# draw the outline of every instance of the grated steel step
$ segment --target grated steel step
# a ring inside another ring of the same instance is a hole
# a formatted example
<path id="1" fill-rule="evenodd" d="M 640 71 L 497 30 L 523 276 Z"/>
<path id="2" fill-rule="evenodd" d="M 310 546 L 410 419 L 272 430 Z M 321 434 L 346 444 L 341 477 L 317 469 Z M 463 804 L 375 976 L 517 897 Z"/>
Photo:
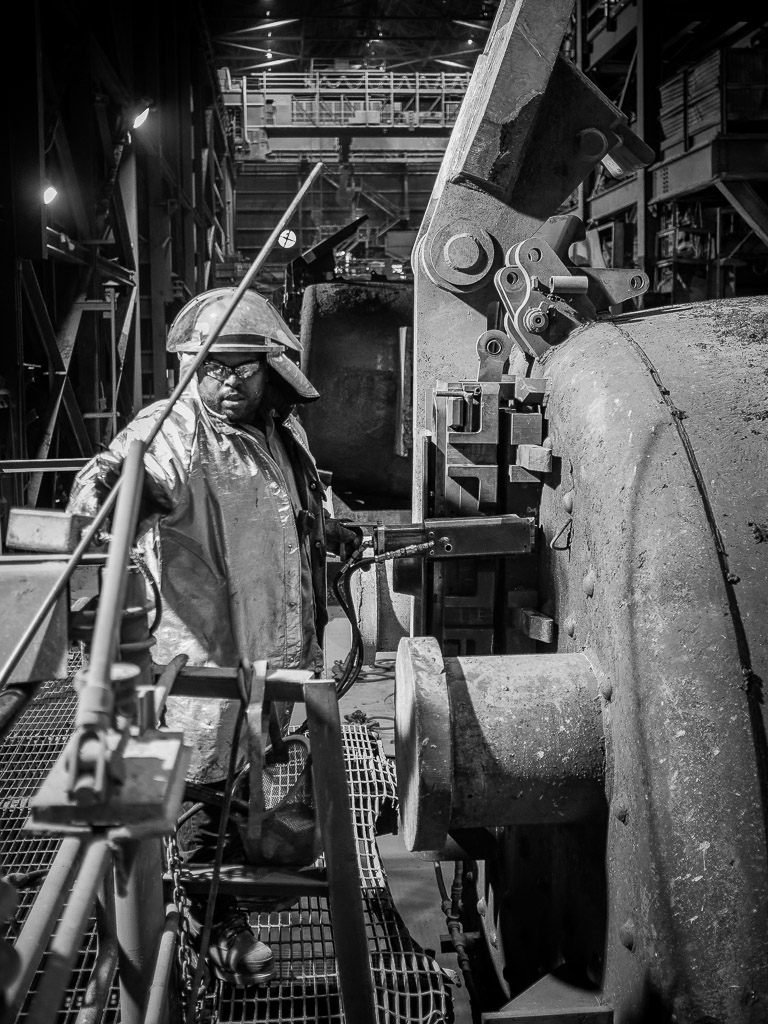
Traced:
<path id="1" fill-rule="evenodd" d="M 356 834 L 360 882 L 364 901 L 366 928 L 376 995 L 377 1024 L 441 1024 L 452 1020 L 451 997 L 439 965 L 413 942 L 394 904 L 376 844 L 377 825 L 396 809 L 396 786 L 393 765 L 383 752 L 381 743 L 363 724 L 343 725 L 344 756 Z M 252 927 L 272 949 L 278 966 L 276 978 L 266 987 L 243 990 L 218 982 L 206 1002 L 221 1024 L 255 1022 L 266 1024 L 333 1024 L 342 1022 L 337 967 L 326 897 L 303 897 L 292 909 L 269 913 L 251 912 Z M 71 682 L 83 662 L 80 650 L 71 652 L 68 680 L 45 684 L 0 748 L 0 869 L 6 873 L 32 873 L 49 868 L 60 842 L 58 837 L 23 831 L 29 799 L 43 780 L 71 732 L 77 700 Z M 85 987 L 97 954 L 96 924 L 92 921 L 57 1024 L 74 1024 L 85 995 Z M 10 938 L 23 923 L 37 893 L 35 886 L 20 892 L 19 911 L 3 937 Z M 119 1023 L 119 993 L 115 984 L 103 1024 Z M 29 999 L 17 1018 L 20 1024 L 25 1020 Z"/>

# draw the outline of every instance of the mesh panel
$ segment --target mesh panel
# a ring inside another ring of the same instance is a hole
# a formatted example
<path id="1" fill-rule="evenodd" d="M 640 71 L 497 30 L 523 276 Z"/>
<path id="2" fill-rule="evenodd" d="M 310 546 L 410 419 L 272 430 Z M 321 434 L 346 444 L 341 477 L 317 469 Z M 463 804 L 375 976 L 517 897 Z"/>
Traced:
<path id="1" fill-rule="evenodd" d="M 83 662 L 82 648 L 78 646 L 70 651 L 67 679 L 43 683 L 33 701 L 18 720 L 0 749 L 0 869 L 4 874 L 17 873 L 23 875 L 46 871 L 52 863 L 60 844 L 60 837 L 42 833 L 25 831 L 23 827 L 27 819 L 29 798 L 35 793 L 58 757 L 73 728 L 77 699 L 72 683 Z M 98 951 L 95 922 L 92 918 L 84 936 L 82 946 L 57 1019 L 57 1024 L 74 1024 L 83 1003 L 88 982 Z M 22 927 L 37 894 L 39 882 L 20 889 L 18 909 L 14 919 L 0 927 L 2 938 L 12 941 Z M 17 1019 L 24 1021 L 46 963 L 46 953 Z M 110 1009 L 105 1015 L 104 1024 L 112 1024 L 115 1018 L 118 997 L 116 988 L 110 996 Z"/>
<path id="2" fill-rule="evenodd" d="M 441 1024 L 452 1019 L 450 999 L 438 964 L 415 945 L 393 903 L 375 840 L 376 822 L 396 801 L 396 784 L 393 766 L 383 753 L 380 744 L 363 725 L 349 725 L 342 728 L 346 769 L 354 820 L 366 929 L 377 1004 L 377 1024 Z M 244 990 L 224 985 L 220 986 L 219 1017 L 221 1024 L 228 1022 L 294 1022 L 298 1024 L 330 1024 L 344 1020 L 340 1005 L 338 976 L 328 902 L 325 897 L 306 897 L 289 910 L 251 915 L 251 922 L 260 939 L 272 948 L 277 967 L 277 977 L 266 987 Z"/>
<path id="3" fill-rule="evenodd" d="M 354 822 L 367 935 L 377 1003 L 377 1024 L 441 1024 L 452 1019 L 450 999 L 439 966 L 414 944 L 393 903 L 375 841 L 377 821 L 396 806 L 396 786 L 393 765 L 383 754 L 381 746 L 362 724 L 343 726 L 344 755 Z M 342 1021 L 336 961 L 327 899 L 308 896 L 288 911 L 252 914 L 251 921 L 260 938 L 271 946 L 278 966 L 277 978 L 264 988 L 244 990 L 217 984 L 216 999 L 220 1022 L 295 1022 L 299 1024 L 334 1024 Z M 23 830 L 30 796 L 36 791 L 72 731 L 77 698 L 70 682 L 83 663 L 80 648 L 70 654 L 69 679 L 44 684 L 0 749 L 0 870 L 27 874 L 49 868 L 61 841 L 58 837 Z M 98 950 L 95 922 L 91 919 L 57 1024 L 74 1024 Z M 25 920 L 38 890 L 33 887 L 20 891 L 17 918 L 2 929 L 2 937 L 12 940 Z M 276 765 L 274 785 L 283 794 L 297 778 L 304 761 L 295 755 L 285 765 Z M 103 1024 L 119 1022 L 118 988 L 113 986 Z M 19 1022 L 26 1020 L 30 998 L 18 1016 Z M 41 975 L 39 971 L 31 989 L 30 999 Z"/>

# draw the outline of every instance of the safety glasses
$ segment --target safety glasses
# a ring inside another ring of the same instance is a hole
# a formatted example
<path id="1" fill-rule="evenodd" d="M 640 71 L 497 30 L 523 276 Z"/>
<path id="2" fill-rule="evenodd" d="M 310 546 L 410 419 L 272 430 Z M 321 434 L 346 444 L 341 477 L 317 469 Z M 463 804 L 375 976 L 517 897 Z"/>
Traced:
<path id="1" fill-rule="evenodd" d="M 262 361 L 242 364 L 235 367 L 228 366 L 216 361 L 207 361 L 202 364 L 200 369 L 205 376 L 209 376 L 221 382 L 226 381 L 230 376 L 234 375 L 241 380 L 245 380 L 258 373 L 265 364 Z"/>

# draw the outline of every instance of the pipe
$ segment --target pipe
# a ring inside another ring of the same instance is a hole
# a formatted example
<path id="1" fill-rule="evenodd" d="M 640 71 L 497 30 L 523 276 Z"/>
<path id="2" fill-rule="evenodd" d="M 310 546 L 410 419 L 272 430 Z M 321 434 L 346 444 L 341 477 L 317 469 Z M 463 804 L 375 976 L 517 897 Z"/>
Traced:
<path id="1" fill-rule="evenodd" d="M 63 839 L 44 882 L 32 906 L 14 947 L 20 958 L 21 968 L 17 976 L 5 993 L 6 1000 L 4 1013 L 0 1019 L 0 1024 L 13 1024 L 23 1001 L 27 994 L 75 876 L 82 849 L 82 841 L 78 838 L 68 837 Z"/>
<path id="2" fill-rule="evenodd" d="M 34 698 L 42 683 L 27 683 L 9 686 L 0 693 L 0 744 L 2 742 Z"/>
<path id="3" fill-rule="evenodd" d="M 101 1024 L 104 1012 L 110 993 L 118 960 L 118 944 L 115 935 L 115 901 L 114 886 L 108 877 L 104 883 L 102 891 L 98 898 L 96 908 L 96 925 L 98 941 L 98 954 L 87 985 L 83 1002 L 76 1019 L 76 1024 Z"/>
<path id="4" fill-rule="evenodd" d="M 54 1024 L 57 1014 L 78 955 L 83 935 L 89 919 L 96 892 L 112 862 L 112 855 L 106 841 L 100 839 L 89 846 L 51 945 L 43 975 L 32 1002 L 27 1019 L 28 1024 Z"/>
<path id="5" fill-rule="evenodd" d="M 167 1010 L 167 998 L 171 974 L 175 960 L 176 939 L 180 926 L 180 915 L 172 903 L 166 906 L 166 916 L 164 929 L 160 939 L 153 977 L 150 985 L 143 1024 L 165 1024 Z"/>
<path id="6" fill-rule="evenodd" d="M 116 903 L 116 930 L 119 948 L 120 1008 L 121 1024 L 140 1024 L 143 1015 L 147 991 L 154 973 L 154 961 L 163 933 L 165 919 L 162 880 L 161 845 L 158 837 L 148 837 L 140 841 L 132 840 L 120 844 L 125 876 L 118 885 Z"/>
<path id="7" fill-rule="evenodd" d="M 135 535 L 144 474 L 143 457 L 145 448 L 141 441 L 135 441 L 129 450 L 121 473 L 122 496 L 117 504 L 109 553 L 98 605 L 86 685 L 80 695 L 75 723 L 76 727 L 98 727 L 107 728 L 111 725 L 114 700 L 114 694 L 110 676 L 110 668 L 115 656 L 118 632 L 127 582 L 126 569 L 130 547 Z"/>

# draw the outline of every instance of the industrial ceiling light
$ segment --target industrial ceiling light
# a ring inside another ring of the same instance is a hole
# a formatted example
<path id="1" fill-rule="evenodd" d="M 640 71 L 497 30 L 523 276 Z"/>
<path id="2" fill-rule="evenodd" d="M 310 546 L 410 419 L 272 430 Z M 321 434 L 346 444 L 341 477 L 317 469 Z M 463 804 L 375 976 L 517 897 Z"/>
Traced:
<path id="1" fill-rule="evenodd" d="M 152 100 L 150 97 L 142 97 L 138 103 L 136 108 L 137 112 L 134 117 L 132 124 L 133 129 L 141 127 L 147 119 L 151 110 Z"/>
<path id="2" fill-rule="evenodd" d="M 46 179 L 44 182 L 43 193 L 42 197 L 44 205 L 49 205 L 56 197 L 59 191 Z"/>

